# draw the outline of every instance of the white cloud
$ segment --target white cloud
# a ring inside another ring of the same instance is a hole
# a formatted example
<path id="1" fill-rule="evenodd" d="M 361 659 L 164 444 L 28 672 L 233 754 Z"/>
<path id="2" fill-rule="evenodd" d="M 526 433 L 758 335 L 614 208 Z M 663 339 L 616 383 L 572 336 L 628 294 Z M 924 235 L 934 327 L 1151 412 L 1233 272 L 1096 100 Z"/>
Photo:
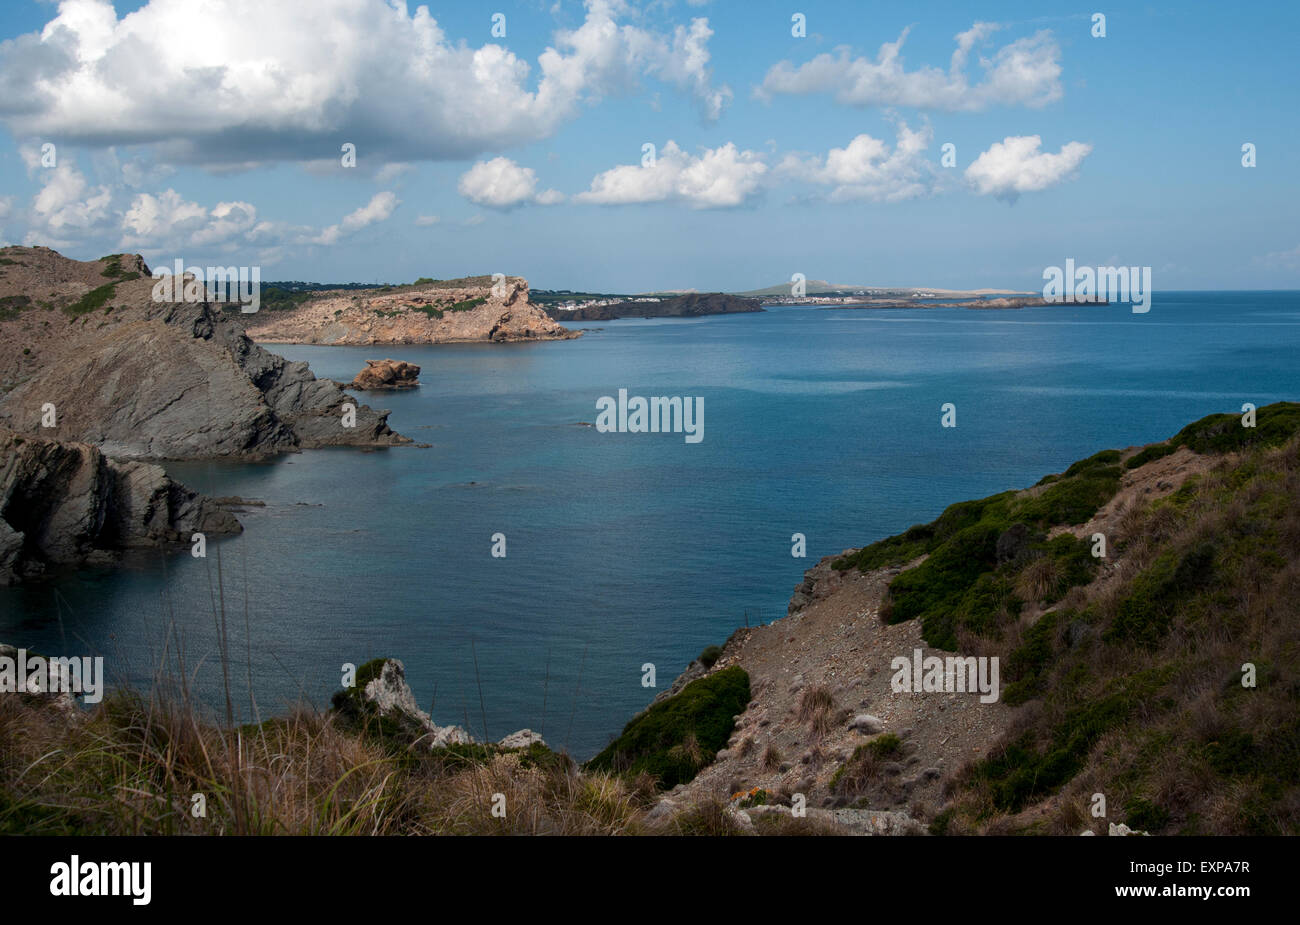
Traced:
<path id="1" fill-rule="evenodd" d="M 597 175 L 592 181 L 589 190 L 574 197 L 575 201 L 607 205 L 658 202 L 673 200 L 684 201 L 697 208 L 723 208 L 741 206 L 760 191 L 762 178 L 768 169 L 760 154 L 747 150 L 741 151 L 732 142 L 706 151 L 698 157 L 691 156 L 669 139 L 651 165 L 620 165 Z"/>
<path id="2" fill-rule="evenodd" d="M 440 217 L 436 215 L 419 215 L 415 220 L 414 224 L 421 227 L 425 227 L 434 225 L 440 223 Z"/>
<path id="3" fill-rule="evenodd" d="M 197 202 L 190 201 L 172 188 L 158 194 L 142 193 L 136 195 L 121 219 L 122 235 L 116 247 L 155 253 L 164 248 L 174 251 L 214 250 L 228 252 L 239 249 L 260 248 L 264 257 L 282 258 L 285 247 L 297 245 L 332 245 L 361 229 L 388 219 L 400 201 L 392 192 L 380 192 L 340 221 L 318 231 L 310 227 L 258 219 L 257 207 L 247 202 L 221 202 L 210 209 Z"/>
<path id="4" fill-rule="evenodd" d="M 949 111 L 979 111 L 993 105 L 1042 106 L 1061 98 L 1059 47 L 1048 30 L 1016 40 L 998 49 L 992 58 L 979 58 L 983 79 L 972 85 L 965 71 L 971 51 L 1000 27 L 994 24 L 978 23 L 955 37 L 957 43 L 947 71 L 929 65 L 908 72 L 904 67 L 901 50 L 911 28 L 904 29 L 897 41 L 881 45 L 875 60 L 853 56 L 848 46 L 836 48 L 834 55 L 823 53 L 798 66 L 783 60 L 770 68 L 756 94 L 762 100 L 780 94 L 833 93 L 839 103 L 856 106 L 902 106 Z"/>
<path id="5" fill-rule="evenodd" d="M 415 170 L 414 165 L 409 163 L 387 163 L 378 170 L 375 175 L 375 182 L 381 185 L 386 185 L 390 184 L 395 180 Z"/>
<path id="6" fill-rule="evenodd" d="M 405 2 L 377 0 L 314 0 L 308 13 L 297 0 L 152 0 L 119 20 L 109 0 L 64 0 L 45 29 L 0 44 L 0 119 L 19 138 L 53 137 L 89 147 L 153 144 L 158 161 L 238 166 L 277 161 L 338 160 L 342 141 L 356 143 L 359 156 L 379 163 L 466 158 L 548 137 L 590 102 L 613 93 L 634 90 L 644 77 L 662 81 L 697 99 L 706 118 L 716 118 L 732 94 L 712 81 L 708 43 L 713 31 L 702 17 L 667 33 L 619 22 L 629 11 L 620 0 L 587 0 L 584 22 L 575 29 L 557 30 L 534 66 L 494 41 L 475 47 L 447 35 L 424 4 L 409 13 Z"/>
<path id="7" fill-rule="evenodd" d="M 226 244 L 241 238 L 253 230 L 257 223 L 256 207 L 246 202 L 221 202 L 211 209 L 186 199 L 178 192 L 170 188 L 159 194 L 141 193 L 136 195 L 122 218 L 123 235 L 118 244 L 123 249 L 146 248 L 167 245 L 177 248 Z"/>
<path id="8" fill-rule="evenodd" d="M 475 204 L 497 209 L 508 209 L 528 203 L 547 205 L 561 201 L 565 197 L 556 190 L 537 191 L 537 177 L 532 168 L 522 167 L 506 157 L 498 157 L 490 160 L 478 162 L 460 177 L 457 188 L 460 194 Z"/>
<path id="9" fill-rule="evenodd" d="M 349 214 L 339 224 L 329 226 L 322 230 L 321 234 L 314 239 L 313 243 L 331 245 L 336 243 L 345 235 L 349 235 L 361 229 L 386 220 L 390 217 L 400 201 L 393 192 L 385 191 L 374 195 L 368 203 Z"/>
<path id="10" fill-rule="evenodd" d="M 56 167 L 42 169 L 42 187 L 33 198 L 28 214 L 28 230 L 23 241 L 29 245 L 38 244 L 55 247 L 65 247 L 80 237 L 103 227 L 110 217 L 112 190 L 103 184 L 92 188 L 84 176 L 73 164 L 63 161 Z"/>
<path id="11" fill-rule="evenodd" d="M 977 193 L 1014 202 L 1021 193 L 1040 191 L 1055 185 L 1073 176 L 1092 149 L 1091 145 L 1075 141 L 1065 144 L 1058 153 L 1039 152 L 1041 136 L 1010 136 L 981 153 L 965 172 L 965 177 Z"/>
<path id="12" fill-rule="evenodd" d="M 12 211 L 13 199 L 12 197 L 0 197 L 0 220 L 7 218 Z"/>
<path id="13" fill-rule="evenodd" d="M 862 200 L 893 202 L 914 198 L 936 192 L 938 171 L 923 155 L 933 137 L 929 125 L 918 131 L 911 131 L 906 124 L 899 123 L 896 143 L 892 152 L 886 143 L 866 134 L 859 134 L 843 148 L 832 148 L 824 158 L 816 157 L 802 159 L 795 155 L 789 155 L 776 167 L 779 174 L 832 188 L 826 198 L 836 202 Z"/>

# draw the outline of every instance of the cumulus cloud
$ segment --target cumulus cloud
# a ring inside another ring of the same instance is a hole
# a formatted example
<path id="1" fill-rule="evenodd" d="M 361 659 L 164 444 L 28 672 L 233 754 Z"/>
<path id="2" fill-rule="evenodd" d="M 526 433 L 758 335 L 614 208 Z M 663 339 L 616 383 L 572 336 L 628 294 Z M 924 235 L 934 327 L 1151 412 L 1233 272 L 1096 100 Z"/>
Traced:
<path id="1" fill-rule="evenodd" d="M 475 204 L 497 209 L 510 209 L 530 202 L 545 205 L 553 204 L 564 199 L 563 195 L 554 189 L 537 192 L 537 177 L 532 168 L 522 167 L 506 157 L 498 157 L 493 159 L 476 163 L 459 179 L 457 188 L 461 195 Z"/>
<path id="2" fill-rule="evenodd" d="M 74 164 L 62 162 L 57 167 L 43 168 L 41 188 L 34 197 L 27 216 L 28 229 L 23 242 L 29 245 L 41 244 L 54 247 L 65 247 L 84 235 L 100 230 L 111 217 L 112 189 L 105 185 L 92 186 Z"/>
<path id="3" fill-rule="evenodd" d="M 965 178 L 977 193 L 1014 202 L 1021 193 L 1040 191 L 1056 185 L 1073 176 L 1092 149 L 1091 145 L 1075 141 L 1065 144 L 1058 153 L 1040 152 L 1041 136 L 1010 136 L 981 153 L 965 172 Z"/>
<path id="4" fill-rule="evenodd" d="M 686 153 L 670 139 L 652 162 L 635 165 L 620 165 L 597 175 L 592 181 L 589 190 L 574 197 L 575 201 L 607 205 L 658 202 L 673 200 L 682 201 L 696 208 L 728 208 L 743 205 L 760 191 L 762 179 L 768 170 L 760 155 L 752 151 L 738 150 L 733 142 L 706 151 L 697 157 Z"/>
<path id="5" fill-rule="evenodd" d="M 911 27 L 904 29 L 897 41 L 881 45 L 875 60 L 854 56 L 847 46 L 837 48 L 833 54 L 823 53 L 798 66 L 783 60 L 770 68 L 756 94 L 762 100 L 778 94 L 797 95 L 832 92 L 839 103 L 855 106 L 901 106 L 948 111 L 980 111 L 992 105 L 1043 106 L 1062 97 L 1060 50 L 1050 32 L 1045 30 L 1002 46 L 989 58 L 979 58 L 983 78 L 972 84 L 966 73 L 971 51 L 1000 28 L 997 24 L 979 23 L 955 37 L 957 44 L 947 70 L 927 65 L 911 71 L 905 69 L 901 52 Z"/>
<path id="6" fill-rule="evenodd" d="M 732 91 L 713 82 L 708 44 L 712 31 L 704 17 L 665 32 L 619 22 L 628 12 L 621 0 L 587 0 L 584 20 L 578 28 L 558 30 L 534 67 L 502 45 L 489 42 L 476 48 L 448 36 L 425 5 L 409 13 L 405 3 L 380 0 L 314 0 L 308 14 L 297 0 L 207 0 L 203 3 L 152 0 L 119 20 L 109 0 L 62 0 L 57 15 L 40 31 L 0 44 L 0 118 L 17 138 L 53 137 L 89 147 L 152 144 L 160 162 L 239 166 L 283 160 L 308 161 L 334 157 L 343 141 L 357 144 L 359 158 L 374 157 L 379 163 L 467 158 L 546 137 L 578 114 L 585 103 L 635 88 L 645 77 L 667 83 L 696 98 L 706 118 L 718 117 Z"/>
<path id="7" fill-rule="evenodd" d="M 361 229 L 386 220 L 390 217 L 400 201 L 391 191 L 384 191 L 374 195 L 368 203 L 349 214 L 338 224 L 326 227 L 312 242 L 329 245 L 337 243 L 343 236 L 352 234 Z"/>
<path id="8" fill-rule="evenodd" d="M 897 130 L 897 138 L 892 152 L 887 143 L 866 134 L 859 134 L 843 148 L 832 148 L 824 158 L 789 155 L 777 166 L 777 174 L 831 188 L 826 198 L 835 202 L 861 200 L 895 202 L 930 194 L 937 189 L 937 168 L 923 156 L 933 137 L 929 125 L 914 132 L 901 122 Z"/>
<path id="9" fill-rule="evenodd" d="M 156 253 L 159 249 L 225 251 L 256 249 L 264 255 L 282 254 L 286 247 L 306 245 L 332 245 L 361 229 L 388 219 L 400 201 L 392 192 L 381 192 L 337 223 L 318 230 L 313 227 L 258 219 L 257 207 L 247 202 L 221 202 L 210 208 L 186 198 L 173 188 L 156 194 L 137 193 L 121 217 L 122 235 L 116 246 L 121 249 Z"/>

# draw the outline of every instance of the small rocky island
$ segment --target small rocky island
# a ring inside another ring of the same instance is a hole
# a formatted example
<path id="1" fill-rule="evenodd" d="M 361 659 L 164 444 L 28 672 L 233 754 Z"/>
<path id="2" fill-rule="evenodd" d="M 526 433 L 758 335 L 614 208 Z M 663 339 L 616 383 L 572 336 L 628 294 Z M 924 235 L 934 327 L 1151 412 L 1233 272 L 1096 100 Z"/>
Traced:
<path id="1" fill-rule="evenodd" d="M 354 390 L 400 390 L 418 387 L 419 365 L 391 359 L 382 360 L 366 360 L 367 366 L 358 373 L 352 382 L 344 387 Z"/>

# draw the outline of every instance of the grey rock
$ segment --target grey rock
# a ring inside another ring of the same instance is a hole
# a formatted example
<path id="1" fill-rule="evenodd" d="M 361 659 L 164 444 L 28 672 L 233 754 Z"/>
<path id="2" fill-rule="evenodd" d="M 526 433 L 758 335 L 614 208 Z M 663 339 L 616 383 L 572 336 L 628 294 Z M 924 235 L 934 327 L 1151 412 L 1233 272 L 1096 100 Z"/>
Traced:
<path id="1" fill-rule="evenodd" d="M 529 729 L 522 729 L 502 738 L 498 743 L 501 747 L 514 749 L 518 748 L 525 749 L 535 744 L 547 745 L 541 735 Z"/>
<path id="2" fill-rule="evenodd" d="M 848 728 L 867 735 L 873 735 L 882 732 L 885 724 L 880 719 L 870 714 L 858 714 L 849 723 Z"/>
<path id="3" fill-rule="evenodd" d="M 421 734 L 420 741 L 433 748 L 454 744 L 469 744 L 475 741 L 463 728 L 456 726 L 438 727 L 428 714 L 420 710 L 405 677 L 404 665 L 399 659 L 385 659 L 378 675 L 367 683 L 360 693 L 363 701 L 372 706 L 381 714 L 402 722 L 409 729 Z"/>

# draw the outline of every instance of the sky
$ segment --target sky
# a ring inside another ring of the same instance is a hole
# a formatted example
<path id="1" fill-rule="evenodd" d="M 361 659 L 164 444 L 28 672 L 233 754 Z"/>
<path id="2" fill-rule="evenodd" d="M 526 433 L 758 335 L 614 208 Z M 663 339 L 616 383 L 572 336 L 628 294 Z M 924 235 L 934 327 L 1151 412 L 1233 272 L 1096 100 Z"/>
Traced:
<path id="1" fill-rule="evenodd" d="M 119 252 L 141 253 L 151 265 L 260 266 L 263 279 L 400 282 L 501 272 L 526 277 L 533 287 L 613 292 L 689 289 L 737 291 L 788 282 L 794 273 L 842 284 L 1040 290 L 1048 266 L 1151 266 L 1154 289 L 1300 289 L 1300 179 L 1297 175 L 1300 3 L 1208 3 L 905 2 L 720 0 L 403 3 L 380 0 L 154 0 L 140 2 L 6 0 L 0 8 L 0 244 L 44 245 L 81 260 Z"/>

